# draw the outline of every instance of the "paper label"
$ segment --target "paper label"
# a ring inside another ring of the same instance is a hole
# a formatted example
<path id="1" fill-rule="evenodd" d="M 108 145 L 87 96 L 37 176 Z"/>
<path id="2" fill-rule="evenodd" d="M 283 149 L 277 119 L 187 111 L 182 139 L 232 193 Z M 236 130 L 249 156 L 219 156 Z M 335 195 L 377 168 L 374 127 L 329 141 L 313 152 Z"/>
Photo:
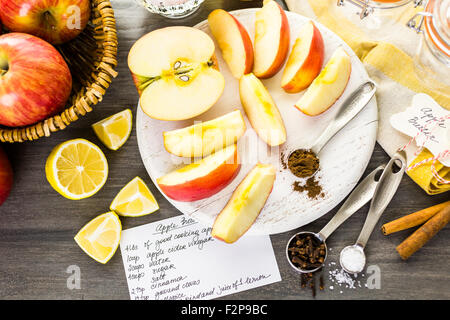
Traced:
<path id="1" fill-rule="evenodd" d="M 397 130 L 411 137 L 416 137 L 415 139 L 417 146 L 423 146 L 429 150 L 434 156 L 437 156 L 445 151 L 450 149 L 450 111 L 443 108 L 427 94 L 419 93 L 414 96 L 412 100 L 412 105 L 404 111 L 391 116 L 390 121 L 391 125 Z M 440 158 L 439 161 L 445 166 L 450 167 L 450 155 L 445 158 Z"/>
<path id="2" fill-rule="evenodd" d="M 276 282 L 281 281 L 281 278 L 269 236 L 244 236 L 233 244 L 227 244 L 215 239 L 210 236 L 211 228 L 204 226 L 192 219 L 184 216 L 178 216 L 164 220 L 129 229 L 123 231 L 120 246 L 131 299 L 136 300 L 157 300 L 212 299 Z"/>

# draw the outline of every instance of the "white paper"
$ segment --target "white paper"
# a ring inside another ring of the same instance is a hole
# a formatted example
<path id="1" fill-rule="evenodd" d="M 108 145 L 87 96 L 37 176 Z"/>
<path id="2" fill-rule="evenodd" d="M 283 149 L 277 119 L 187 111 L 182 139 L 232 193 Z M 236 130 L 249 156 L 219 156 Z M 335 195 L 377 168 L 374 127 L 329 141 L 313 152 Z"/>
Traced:
<path id="1" fill-rule="evenodd" d="M 168 219 L 125 230 L 122 233 L 120 246 L 131 299 L 138 300 L 157 300 L 212 299 L 276 282 L 281 281 L 281 278 L 269 236 L 244 236 L 233 244 L 227 244 L 210 237 L 211 228 L 205 227 L 194 220 L 185 216 L 177 216 Z"/>
<path id="2" fill-rule="evenodd" d="M 416 137 L 416 145 L 425 147 L 435 156 L 445 151 L 450 149 L 450 118 L 448 118 L 450 112 L 442 107 L 428 95 L 420 93 L 413 97 L 411 106 L 404 111 L 391 116 L 390 121 L 391 125 L 397 130 L 411 137 Z M 450 157 L 438 159 L 443 164 L 450 167 Z"/>

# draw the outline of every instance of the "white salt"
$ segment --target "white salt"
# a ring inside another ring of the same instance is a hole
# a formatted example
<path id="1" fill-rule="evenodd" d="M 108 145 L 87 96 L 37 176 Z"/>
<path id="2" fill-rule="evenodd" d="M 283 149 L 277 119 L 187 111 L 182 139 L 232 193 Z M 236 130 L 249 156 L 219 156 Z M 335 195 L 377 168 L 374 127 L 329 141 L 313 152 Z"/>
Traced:
<path id="1" fill-rule="evenodd" d="M 352 246 L 351 246 L 344 248 L 341 252 L 340 258 L 341 266 L 344 268 L 348 271 L 356 274 L 363 270 L 363 269 L 365 265 L 365 256 L 361 249 L 358 247 Z"/>

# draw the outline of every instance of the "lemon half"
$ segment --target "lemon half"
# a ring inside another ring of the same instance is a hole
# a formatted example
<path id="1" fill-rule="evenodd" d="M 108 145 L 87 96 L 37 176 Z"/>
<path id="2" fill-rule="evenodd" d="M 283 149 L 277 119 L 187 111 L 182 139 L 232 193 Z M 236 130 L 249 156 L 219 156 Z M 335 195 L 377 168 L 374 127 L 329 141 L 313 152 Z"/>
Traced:
<path id="1" fill-rule="evenodd" d="M 55 147 L 50 154 L 46 161 L 45 170 L 47 179 L 52 187 L 58 192 L 65 197 L 73 200 L 77 200 L 89 197 L 99 191 L 107 180 L 108 172 L 108 164 L 105 155 L 98 146 L 84 139 L 69 140 Z"/>

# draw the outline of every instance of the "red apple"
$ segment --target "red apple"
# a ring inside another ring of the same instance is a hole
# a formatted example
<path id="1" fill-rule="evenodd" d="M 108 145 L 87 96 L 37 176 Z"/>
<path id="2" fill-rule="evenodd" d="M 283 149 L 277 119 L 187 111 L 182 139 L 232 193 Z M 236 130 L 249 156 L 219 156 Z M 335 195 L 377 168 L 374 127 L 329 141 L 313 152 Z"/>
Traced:
<path id="1" fill-rule="evenodd" d="M 240 165 L 237 147 L 235 144 L 218 151 L 200 160 L 179 169 L 171 172 L 157 179 L 157 183 L 161 190 L 169 197 L 175 200 L 182 201 L 193 201 L 203 199 L 212 196 L 227 186 L 233 180 L 240 170 Z"/>
<path id="2" fill-rule="evenodd" d="M 12 168 L 8 159 L 4 151 L 0 147 L 0 204 L 1 206 L 8 196 L 12 187 L 13 181 L 13 173 Z"/>
<path id="3" fill-rule="evenodd" d="M 181 120 L 192 118 L 205 112 L 213 106 L 222 94 L 225 84 L 224 78 L 218 70 L 217 61 L 214 56 L 215 48 L 214 41 L 204 32 L 193 27 L 173 26 L 155 30 L 145 35 L 136 41 L 130 50 L 128 56 L 128 64 L 134 82 L 140 96 L 140 105 L 145 114 L 154 119 L 170 121 Z"/>
<path id="4" fill-rule="evenodd" d="M 233 193 L 227 204 L 216 218 L 211 233 L 212 236 L 227 243 L 232 243 L 236 241 L 251 227 L 263 208 L 272 190 L 276 176 L 276 168 L 269 164 L 257 164 L 247 175 L 238 186 Z"/>
<path id="5" fill-rule="evenodd" d="M 228 66 L 232 74 L 235 78 L 240 79 L 245 74 L 250 73 L 253 67 L 254 59 L 253 45 L 246 29 L 234 16 L 222 9 L 216 9 L 209 14 L 208 19 L 209 26 L 214 37 L 218 43 L 222 53 L 222 55 Z"/>
<path id="6" fill-rule="evenodd" d="M 239 82 L 239 92 L 242 105 L 253 128 L 261 139 L 266 142 L 269 146 L 277 146 L 283 144 L 286 140 L 286 131 L 282 117 L 272 97 L 261 81 L 252 73 L 242 76 Z"/>
<path id="7" fill-rule="evenodd" d="M 351 74 L 351 58 L 342 47 L 338 47 L 335 51 L 330 59 L 322 70 L 295 105 L 296 108 L 305 114 L 311 116 L 319 115 L 329 109 L 339 98 L 345 90 Z"/>
<path id="8" fill-rule="evenodd" d="M 72 78 L 68 66 L 57 50 L 51 45 L 38 37 L 21 33 L 9 33 L 0 36 L 0 124 L 13 127 L 29 125 L 44 119 L 58 111 L 63 107 L 71 92 Z"/>
<path id="9" fill-rule="evenodd" d="M 281 6 L 272 0 L 265 0 L 262 8 L 256 12 L 255 23 L 255 56 L 253 72 L 258 78 L 269 78 L 275 75 L 282 67 L 289 51 L 290 39 L 290 30 L 287 17 Z"/>
<path id="10" fill-rule="evenodd" d="M 311 21 L 303 26 L 289 56 L 286 66 L 283 73 L 281 85 L 284 90 L 289 93 L 297 93 L 307 88 L 318 75 L 321 70 L 324 58 L 324 44 L 322 36 L 319 30 L 312 21 Z"/>
<path id="11" fill-rule="evenodd" d="M 31 34 L 39 37 L 53 44 L 60 44 L 68 41 L 76 37 L 85 27 L 89 20 L 91 7 L 90 9 L 90 0 L 0 0 L 0 17 L 5 27 L 11 31 Z"/>

